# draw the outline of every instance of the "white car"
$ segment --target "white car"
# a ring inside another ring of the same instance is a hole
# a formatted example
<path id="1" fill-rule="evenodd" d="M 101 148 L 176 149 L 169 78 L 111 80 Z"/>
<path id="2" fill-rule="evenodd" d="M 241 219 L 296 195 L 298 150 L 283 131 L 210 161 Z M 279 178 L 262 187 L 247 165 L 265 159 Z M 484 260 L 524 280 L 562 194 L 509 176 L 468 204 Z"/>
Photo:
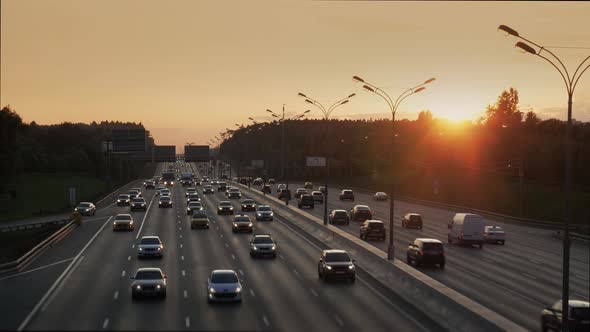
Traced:
<path id="1" fill-rule="evenodd" d="M 134 221 L 131 215 L 129 214 L 120 214 L 116 215 L 113 221 L 113 231 L 119 230 L 122 229 L 131 230 L 131 232 L 134 228 Z"/>
<path id="2" fill-rule="evenodd" d="M 207 296 L 208 302 L 242 302 L 242 286 L 235 271 L 231 270 L 214 270 L 208 279 L 207 284 Z"/>
<path id="3" fill-rule="evenodd" d="M 373 198 L 374 200 L 379 201 L 386 201 L 388 198 L 387 194 L 384 192 L 376 192 Z"/>
<path id="4" fill-rule="evenodd" d="M 83 215 L 89 216 L 91 215 L 95 215 L 96 211 L 96 207 L 93 203 L 89 202 L 80 202 L 79 205 L 73 210 Z"/>
<path id="5" fill-rule="evenodd" d="M 143 236 L 138 244 L 137 248 L 138 248 L 137 252 L 138 258 L 147 257 L 162 257 L 164 250 L 164 245 L 158 236 Z"/>
<path id="6" fill-rule="evenodd" d="M 166 188 L 162 186 L 158 186 L 156 189 L 156 195 L 160 195 L 162 190 L 166 189 Z"/>
<path id="7" fill-rule="evenodd" d="M 506 236 L 506 234 L 502 227 L 498 226 L 485 226 L 484 233 L 484 238 L 485 242 L 501 243 L 503 245 L 505 244 Z"/>
<path id="8" fill-rule="evenodd" d="M 274 217 L 274 214 L 270 206 L 266 205 L 258 205 L 256 208 L 256 220 L 259 221 L 264 220 L 268 220 L 272 221 Z"/>

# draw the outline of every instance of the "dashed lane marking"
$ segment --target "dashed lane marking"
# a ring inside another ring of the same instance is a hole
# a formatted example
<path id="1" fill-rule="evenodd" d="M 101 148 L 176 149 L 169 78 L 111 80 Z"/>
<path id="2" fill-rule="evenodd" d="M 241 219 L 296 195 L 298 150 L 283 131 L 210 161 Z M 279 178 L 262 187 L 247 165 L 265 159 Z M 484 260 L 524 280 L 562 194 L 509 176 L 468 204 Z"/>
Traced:
<path id="1" fill-rule="evenodd" d="M 129 262 L 131 260 L 131 256 L 128 256 L 127 260 L 128 259 Z"/>
<path id="2" fill-rule="evenodd" d="M 236 258 L 234 254 L 231 254 L 232 259 L 235 260 L 236 260 Z"/>
<path id="3" fill-rule="evenodd" d="M 182 270 L 181 274 L 182 272 L 182 276 L 186 276 L 186 274 L 185 270 Z"/>
<path id="4" fill-rule="evenodd" d="M 117 290 L 114 294 L 114 298 L 113 296 L 114 300 L 116 300 L 118 299 L 119 292 Z"/>
<path id="5" fill-rule="evenodd" d="M 310 289 L 311 293 L 315 296 L 318 297 L 319 295 L 314 289 Z"/>
<path id="6" fill-rule="evenodd" d="M 184 290 L 183 295 L 186 300 L 188 298 L 188 294 L 187 290 Z"/>
<path id="7" fill-rule="evenodd" d="M 249 291 L 251 296 L 254 297 L 255 297 L 255 293 L 251 288 Z"/>
<path id="8" fill-rule="evenodd" d="M 281 260 L 285 260 L 284 256 L 280 254 L 279 253 L 279 257 Z"/>
<path id="9" fill-rule="evenodd" d="M 105 329 L 107 328 L 109 323 L 109 319 L 107 318 L 106 317 L 102 325 L 102 328 Z"/>
<path id="10" fill-rule="evenodd" d="M 334 318 L 340 327 L 344 327 L 342 326 L 344 325 L 342 320 L 341 319 L 338 315 L 334 315 Z"/>
<path id="11" fill-rule="evenodd" d="M 270 324 L 266 316 L 264 314 L 262 318 L 263 320 L 265 325 L 268 327 L 270 326 Z"/>
<path id="12" fill-rule="evenodd" d="M 188 316 L 185 318 L 185 324 L 186 328 L 189 328 L 190 326 L 190 320 Z"/>
<path id="13" fill-rule="evenodd" d="M 225 247 L 228 248 L 229 248 L 229 244 L 227 243 L 225 243 Z"/>
<path id="14" fill-rule="evenodd" d="M 179 247 L 182 248 L 183 248 L 183 244 L 180 244 Z"/>
<path id="15" fill-rule="evenodd" d="M 181 256 L 181 260 L 184 260 L 185 259 L 183 255 Z"/>
<path id="16" fill-rule="evenodd" d="M 124 269 L 121 274 L 121 277 L 125 277 L 126 272 Z"/>
<path id="17" fill-rule="evenodd" d="M 240 268 L 239 272 L 243 277 L 244 275 L 244 273 Z"/>

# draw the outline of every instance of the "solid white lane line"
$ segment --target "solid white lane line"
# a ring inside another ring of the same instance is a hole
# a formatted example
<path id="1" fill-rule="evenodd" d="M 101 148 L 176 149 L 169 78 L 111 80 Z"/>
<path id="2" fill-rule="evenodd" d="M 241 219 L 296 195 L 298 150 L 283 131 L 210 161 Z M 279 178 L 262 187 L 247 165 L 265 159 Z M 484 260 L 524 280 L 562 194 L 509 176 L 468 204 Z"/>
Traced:
<path id="1" fill-rule="evenodd" d="M 532 259 L 529 259 L 529 261 L 537 264 L 539 264 L 541 263 L 537 261 Z"/>
<path id="2" fill-rule="evenodd" d="M 271 326 L 270 325 L 270 324 L 266 316 L 264 314 L 263 317 L 262 316 L 264 322 L 267 327 Z"/>
<path id="3" fill-rule="evenodd" d="M 121 277 L 125 277 L 126 272 L 127 271 L 123 270 L 121 276 Z"/>
<path id="4" fill-rule="evenodd" d="M 236 260 L 236 258 L 234 254 L 231 254 L 232 259 L 235 260 Z"/>
<path id="5" fill-rule="evenodd" d="M 575 292 L 577 293 L 573 293 L 577 296 L 582 299 L 586 299 L 587 300 L 589 298 L 588 295 L 586 295 L 579 293 Z"/>
<path id="6" fill-rule="evenodd" d="M 80 258 L 76 261 L 71 270 L 67 273 L 63 279 L 63 281 L 56 289 L 54 293 L 50 296 L 48 300 L 43 306 L 40 311 L 45 311 L 48 306 L 53 300 L 62 288 L 67 281 L 71 275 L 72 271 L 74 271 L 77 267 L 82 261 L 85 257 L 86 256 L 80 256 Z"/>
<path id="7" fill-rule="evenodd" d="M 575 275 L 575 276 L 584 280 L 588 281 L 589 279 L 588 278 L 578 274 Z"/>
<path id="8" fill-rule="evenodd" d="M 281 254 L 279 254 L 279 258 L 282 260 L 285 260 L 284 256 Z"/>
<path id="9" fill-rule="evenodd" d="M 229 248 L 229 244 L 227 243 L 225 243 L 225 247 L 228 248 Z"/>
<path id="10" fill-rule="evenodd" d="M 33 269 L 15 274 L 0 278 L 0 281 L 14 277 L 20 276 L 21 275 L 26 274 L 49 267 L 66 262 L 74 259 L 74 257 L 71 258 L 56 262 L 43 266 Z"/>
<path id="11" fill-rule="evenodd" d="M 183 295 L 186 300 L 188 298 L 188 294 L 187 290 L 184 290 Z"/>
<path id="12" fill-rule="evenodd" d="M 131 256 L 128 256 L 127 260 L 128 259 L 129 262 L 131 260 Z"/>
<path id="13" fill-rule="evenodd" d="M 240 268 L 239 272 L 243 277 L 244 275 L 244 273 Z"/>
<path id="14" fill-rule="evenodd" d="M 537 278 L 533 276 L 526 273 L 521 273 L 522 275 L 532 279 L 537 279 Z"/>
<path id="15" fill-rule="evenodd" d="M 136 236 L 136 240 L 140 236 L 144 223 L 147 217 L 153 202 L 155 195 L 154 195 L 150 201 L 150 204 L 149 204 L 147 209 L 142 219 L 142 221 L 140 227 Z"/>
<path id="16" fill-rule="evenodd" d="M 251 288 L 249 291 L 251 296 L 254 297 L 255 297 L 255 293 Z"/>
<path id="17" fill-rule="evenodd" d="M 314 289 L 310 289 L 311 293 L 315 296 L 318 297 L 319 295 Z"/>
<path id="18" fill-rule="evenodd" d="M 334 317 L 334 318 L 338 324 L 339 326 L 343 327 L 344 323 L 343 325 L 343 322 L 339 316 L 335 314 Z"/>
<path id="19" fill-rule="evenodd" d="M 181 276 L 186 276 L 186 274 L 185 270 L 182 270 L 181 274 L 183 275 Z"/>
<path id="20" fill-rule="evenodd" d="M 190 320 L 188 316 L 185 318 L 185 325 L 188 329 L 190 326 Z"/>
<path id="21" fill-rule="evenodd" d="M 109 323 L 109 319 L 107 318 L 106 317 L 102 325 L 103 330 L 104 329 L 106 329 Z"/>
<path id="22" fill-rule="evenodd" d="M 114 300 L 116 300 L 118 299 L 119 292 L 117 290 L 114 294 L 114 298 L 113 296 Z"/>

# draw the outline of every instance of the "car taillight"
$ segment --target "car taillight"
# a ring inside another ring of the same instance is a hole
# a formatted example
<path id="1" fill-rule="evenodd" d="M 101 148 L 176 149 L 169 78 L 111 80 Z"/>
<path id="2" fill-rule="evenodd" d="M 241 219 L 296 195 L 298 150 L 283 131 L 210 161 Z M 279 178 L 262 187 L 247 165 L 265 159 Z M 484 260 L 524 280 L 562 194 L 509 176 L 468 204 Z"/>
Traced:
<path id="1" fill-rule="evenodd" d="M 424 254 L 424 253 L 421 249 L 419 252 L 420 257 L 421 256 L 425 255 Z"/>
<path id="2" fill-rule="evenodd" d="M 464 235 L 464 233 L 462 232 L 460 232 L 459 237 L 461 239 L 463 239 Z"/>

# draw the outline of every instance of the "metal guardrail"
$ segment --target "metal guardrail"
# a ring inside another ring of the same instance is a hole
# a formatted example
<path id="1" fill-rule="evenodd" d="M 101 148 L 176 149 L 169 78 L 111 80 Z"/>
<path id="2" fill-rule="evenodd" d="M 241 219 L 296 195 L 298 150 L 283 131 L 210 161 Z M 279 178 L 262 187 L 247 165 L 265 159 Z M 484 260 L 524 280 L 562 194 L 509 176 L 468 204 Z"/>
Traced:
<path id="1" fill-rule="evenodd" d="M 41 228 L 52 225 L 60 225 L 69 222 L 69 219 L 59 219 L 61 220 L 56 220 L 41 222 L 26 224 L 0 227 L 0 233 L 2 233 L 12 231 L 17 231 L 35 229 Z"/>

